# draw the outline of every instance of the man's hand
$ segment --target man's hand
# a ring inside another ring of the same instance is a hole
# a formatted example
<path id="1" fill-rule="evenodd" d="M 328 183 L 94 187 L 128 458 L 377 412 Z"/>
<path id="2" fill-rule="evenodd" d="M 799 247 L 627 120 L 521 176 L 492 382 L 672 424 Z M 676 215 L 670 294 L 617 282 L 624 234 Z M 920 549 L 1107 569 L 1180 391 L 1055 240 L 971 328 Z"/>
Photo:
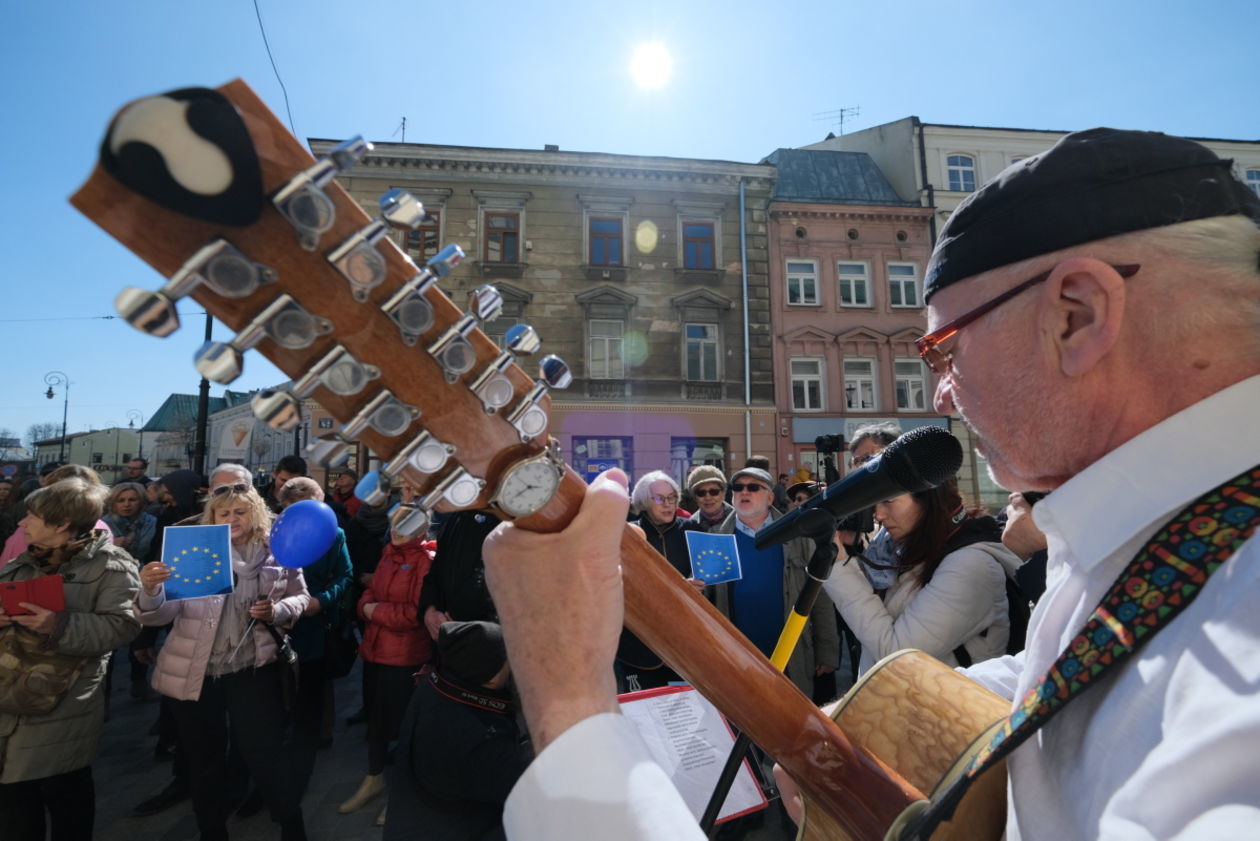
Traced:
<path id="1" fill-rule="evenodd" d="M 622 628 L 624 610 L 619 548 L 628 507 L 626 474 L 616 469 L 600 474 L 587 490 L 581 510 L 567 528 L 556 534 L 531 533 L 508 523 L 500 526 L 486 539 L 483 549 L 487 580 L 503 629 L 509 659 L 537 753 L 567 729 L 592 715 L 618 711 L 612 664 Z"/>
<path id="2" fill-rule="evenodd" d="M 1009 494 L 1008 517 L 1001 539 L 1003 544 L 1023 560 L 1027 560 L 1036 552 L 1047 548 L 1046 536 L 1037 528 L 1032 516 L 1032 507 L 1019 492 Z"/>
<path id="3" fill-rule="evenodd" d="M 704 592 L 706 584 L 702 579 L 695 578 L 691 578 L 686 581 L 695 588 L 700 593 Z"/>
<path id="4" fill-rule="evenodd" d="M 171 574 L 169 568 L 158 560 L 147 564 L 140 570 L 140 580 L 145 593 L 151 597 L 156 596 L 162 583 L 169 578 Z"/>
<path id="5" fill-rule="evenodd" d="M 374 612 L 377 607 L 378 603 L 374 602 L 365 604 L 362 608 L 362 613 L 366 621 L 370 621 Z"/>
<path id="6" fill-rule="evenodd" d="M 11 617 L 11 621 L 43 635 L 51 635 L 56 628 L 57 620 L 57 613 L 46 609 L 33 603 L 19 602 L 20 606 L 32 612 L 28 615 L 15 615 Z"/>
<path id="7" fill-rule="evenodd" d="M 313 616 L 321 612 L 322 606 L 318 598 L 311 596 L 306 606 L 303 611 L 302 616 L 307 617 Z"/>
<path id="8" fill-rule="evenodd" d="M 6 627 L 12 624 L 12 617 L 5 613 L 2 606 L 0 606 L 0 628 Z"/>
<path id="9" fill-rule="evenodd" d="M 442 611 L 431 605 L 426 609 L 423 620 L 427 631 L 432 639 L 436 641 L 439 635 L 440 626 L 446 622 L 451 621 L 450 615 L 446 612 Z"/>

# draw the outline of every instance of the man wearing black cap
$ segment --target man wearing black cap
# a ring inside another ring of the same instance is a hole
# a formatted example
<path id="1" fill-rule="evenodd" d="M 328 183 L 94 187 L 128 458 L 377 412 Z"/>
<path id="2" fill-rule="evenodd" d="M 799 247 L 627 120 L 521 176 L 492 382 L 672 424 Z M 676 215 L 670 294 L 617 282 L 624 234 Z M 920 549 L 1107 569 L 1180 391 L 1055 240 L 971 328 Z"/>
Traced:
<path id="1" fill-rule="evenodd" d="M 399 733 L 399 755 L 391 769 L 391 792 L 405 792 L 405 796 L 391 796 L 384 837 L 388 841 L 459 841 L 503 838 L 502 805 L 531 758 L 516 722 L 516 706 L 507 689 L 509 669 L 500 626 L 490 622 L 447 622 L 440 626 L 437 642 L 440 666 L 423 677 L 412 698 Z"/>
<path id="2" fill-rule="evenodd" d="M 1003 694 L 1043 725 L 1006 759 L 1009 776 L 1007 839 L 1248 837 L 1260 821 L 1260 610 L 1260 542 L 1253 537 L 1260 503 L 1260 437 L 1251 430 L 1260 390 L 1260 199 L 1232 176 L 1230 165 L 1197 143 L 1152 133 L 1098 129 L 1068 135 L 1048 151 L 1013 165 L 959 206 L 942 232 L 927 273 L 928 332 L 917 344 L 938 377 L 934 408 L 964 418 L 996 482 L 1011 490 L 1053 491 L 1032 512 L 1049 545 L 1048 586 L 1030 622 L 1026 652 L 976 665 L 966 673 Z M 570 533 L 587 568 L 570 600 L 550 582 L 540 585 L 584 634 L 582 646 L 552 646 L 516 672 L 522 700 L 537 746 L 547 747 L 510 799 L 504 816 L 513 838 L 556 837 L 598 807 L 606 821 L 635 828 L 605 838 L 702 837 L 657 784 L 606 799 L 616 780 L 643 779 L 643 759 L 611 711 L 602 682 L 562 683 L 559 695 L 547 686 L 560 675 L 591 672 L 594 660 L 611 658 L 612 633 L 596 627 L 618 598 L 616 540 L 589 531 L 622 502 L 615 480 L 595 483 Z M 508 529 L 493 539 L 486 564 L 512 651 L 543 638 L 569 639 L 553 614 L 537 619 L 517 605 L 555 548 L 544 538 Z M 623 745 L 592 760 L 605 787 L 571 785 L 596 775 L 579 758 L 600 741 Z"/>

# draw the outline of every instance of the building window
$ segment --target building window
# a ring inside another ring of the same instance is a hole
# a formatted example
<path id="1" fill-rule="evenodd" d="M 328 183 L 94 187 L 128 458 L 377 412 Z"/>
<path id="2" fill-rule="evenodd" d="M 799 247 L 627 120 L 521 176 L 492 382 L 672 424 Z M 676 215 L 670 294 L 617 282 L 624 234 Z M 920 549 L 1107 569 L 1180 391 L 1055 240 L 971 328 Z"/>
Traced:
<path id="1" fill-rule="evenodd" d="M 610 266 L 622 266 L 623 243 L 622 220 L 618 218 L 590 218 L 589 223 L 589 260 L 591 265 Z"/>
<path id="2" fill-rule="evenodd" d="M 589 481 L 608 469 L 619 468 L 629 475 L 633 475 L 633 439 L 629 437 L 583 437 L 575 435 L 573 439 L 573 455 L 572 464 L 576 471 Z"/>
<path id="3" fill-rule="evenodd" d="M 685 487 L 685 481 L 691 470 L 696 466 L 709 465 L 716 467 L 725 475 L 727 468 L 726 457 L 729 443 L 727 438 L 705 438 L 671 437 L 670 448 L 671 452 L 670 473 L 680 485 Z"/>
<path id="4" fill-rule="evenodd" d="M 486 263 L 520 263 L 520 214 L 487 211 L 484 216 L 486 232 L 485 251 L 484 258 Z"/>
<path id="5" fill-rule="evenodd" d="M 623 346 L 624 322 L 619 320 L 593 319 L 588 322 L 589 328 L 588 357 L 588 371 L 590 379 L 624 379 Z"/>
<path id="6" fill-rule="evenodd" d="M 845 359 L 844 370 L 846 406 L 849 411 L 872 411 L 876 409 L 876 362 L 871 359 Z"/>
<path id="7" fill-rule="evenodd" d="M 973 192 L 976 187 L 975 161 L 970 155 L 947 155 L 946 166 L 948 187 L 949 191 L 966 192 Z"/>
<path id="8" fill-rule="evenodd" d="M 1248 169 L 1245 174 L 1245 183 L 1260 197 L 1260 169 Z"/>
<path id="9" fill-rule="evenodd" d="M 790 360 L 790 368 L 793 409 L 797 411 L 822 411 L 824 407 L 823 400 L 823 360 L 810 358 L 795 358 Z"/>
<path id="10" fill-rule="evenodd" d="M 440 211 L 426 209 L 428 219 L 417 229 L 405 231 L 405 250 L 415 263 L 422 265 L 440 250 Z"/>
<path id="11" fill-rule="evenodd" d="M 687 323 L 685 327 L 685 349 L 686 379 L 690 381 L 715 381 L 719 380 L 718 365 L 718 326 L 714 324 L 703 324 Z"/>
<path id="12" fill-rule="evenodd" d="M 894 361 L 895 371 L 896 409 L 904 411 L 926 411 L 927 380 L 922 362 L 917 359 L 898 359 Z"/>
<path id="13" fill-rule="evenodd" d="M 917 283 L 917 266 L 913 263 L 889 263 L 887 267 L 889 283 L 889 302 L 894 307 L 919 307 L 919 297 Z"/>
<path id="14" fill-rule="evenodd" d="M 714 224 L 710 222 L 683 222 L 683 255 L 684 267 L 688 269 L 696 269 L 711 270 L 715 268 L 715 237 Z"/>
<path id="15" fill-rule="evenodd" d="M 863 263 L 838 263 L 837 270 L 839 279 L 840 301 L 843 306 L 860 307 L 871 307 L 871 302 L 867 276 L 868 272 L 867 265 Z"/>
<path id="16" fill-rule="evenodd" d="M 817 263 L 813 261 L 787 261 L 786 265 L 787 273 L 787 301 L 789 305 L 814 305 L 818 304 L 817 283 Z"/>

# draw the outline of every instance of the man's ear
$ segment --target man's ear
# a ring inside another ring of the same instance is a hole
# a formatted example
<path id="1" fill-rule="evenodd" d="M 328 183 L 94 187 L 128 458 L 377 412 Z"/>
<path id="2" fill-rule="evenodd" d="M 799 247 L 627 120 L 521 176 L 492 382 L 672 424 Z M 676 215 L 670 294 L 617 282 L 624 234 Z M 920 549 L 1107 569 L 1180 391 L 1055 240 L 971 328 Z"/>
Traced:
<path id="1" fill-rule="evenodd" d="M 1126 282 L 1110 265 L 1092 258 L 1071 258 L 1060 263 L 1047 280 L 1044 293 L 1049 304 L 1046 317 L 1051 319 L 1050 328 L 1059 353 L 1061 370 L 1066 376 L 1077 377 L 1089 372 L 1113 349 L 1118 340 L 1125 313 Z"/>

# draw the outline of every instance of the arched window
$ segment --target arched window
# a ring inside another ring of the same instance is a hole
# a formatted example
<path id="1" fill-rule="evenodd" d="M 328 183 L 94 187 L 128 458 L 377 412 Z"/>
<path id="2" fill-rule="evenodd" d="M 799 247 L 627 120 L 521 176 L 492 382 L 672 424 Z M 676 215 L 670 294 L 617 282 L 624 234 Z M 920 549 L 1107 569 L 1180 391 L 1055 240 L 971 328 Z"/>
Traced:
<path id="1" fill-rule="evenodd" d="M 960 192 L 973 192 L 976 188 L 975 159 L 968 155 L 955 154 L 947 156 L 946 162 L 946 170 L 948 186 L 948 190 Z"/>

